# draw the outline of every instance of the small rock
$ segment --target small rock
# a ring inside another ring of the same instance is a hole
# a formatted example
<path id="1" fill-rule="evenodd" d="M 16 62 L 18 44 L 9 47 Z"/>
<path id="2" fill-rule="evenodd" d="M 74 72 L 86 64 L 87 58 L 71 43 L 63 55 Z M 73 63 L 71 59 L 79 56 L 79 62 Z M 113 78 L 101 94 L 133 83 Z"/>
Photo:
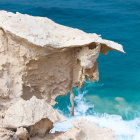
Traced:
<path id="1" fill-rule="evenodd" d="M 20 127 L 21 128 L 17 128 L 17 129 L 16 133 L 15 133 L 17 137 L 21 140 L 27 140 L 29 137 L 28 130 L 27 132 L 26 128 Z"/>
<path id="2" fill-rule="evenodd" d="M 40 137 L 44 137 L 46 133 L 48 133 L 53 127 L 53 123 L 48 119 L 42 119 L 42 120 L 38 122 L 34 125 L 30 127 L 30 136 L 33 136 L 38 135 Z"/>

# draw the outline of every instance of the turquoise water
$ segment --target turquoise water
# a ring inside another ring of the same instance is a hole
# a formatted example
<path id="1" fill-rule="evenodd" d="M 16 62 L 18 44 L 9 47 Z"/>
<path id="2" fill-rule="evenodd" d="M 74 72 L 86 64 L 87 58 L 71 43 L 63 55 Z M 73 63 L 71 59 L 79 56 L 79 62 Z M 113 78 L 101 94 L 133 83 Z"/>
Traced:
<path id="1" fill-rule="evenodd" d="M 126 55 L 118 52 L 111 52 L 106 56 L 100 54 L 98 61 L 99 71 L 100 75 L 100 79 L 98 83 L 94 83 L 86 81 L 86 83 L 80 92 L 74 87 L 74 91 L 76 96 L 75 101 L 75 107 L 76 105 L 75 113 L 76 117 L 79 116 L 85 116 L 91 120 L 91 118 L 96 122 L 102 127 L 108 127 L 113 129 L 120 140 L 140 140 L 140 38 L 140 0 L 83 0 L 24 0 L 0 0 L 0 9 L 15 12 L 17 11 L 22 13 L 31 14 L 31 15 L 48 17 L 58 23 L 72 27 L 81 29 L 89 33 L 94 33 L 101 34 L 103 38 L 115 41 L 123 45 Z M 62 113 L 69 117 L 70 107 L 69 96 L 66 97 L 57 99 L 58 103 L 59 104 L 54 107 L 59 109 Z"/>

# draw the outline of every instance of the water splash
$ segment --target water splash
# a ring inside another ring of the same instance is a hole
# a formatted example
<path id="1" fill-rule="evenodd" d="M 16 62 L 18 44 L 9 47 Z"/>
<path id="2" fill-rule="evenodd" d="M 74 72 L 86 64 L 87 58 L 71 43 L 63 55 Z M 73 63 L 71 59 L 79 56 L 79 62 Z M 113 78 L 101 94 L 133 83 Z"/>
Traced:
<path id="1" fill-rule="evenodd" d="M 69 116 L 67 121 L 62 123 L 59 123 L 54 125 L 54 130 L 53 128 L 52 133 L 56 131 L 65 131 L 71 128 L 72 126 L 71 121 L 76 118 L 84 118 L 92 122 L 94 122 L 100 127 L 105 128 L 109 128 L 113 130 L 118 140 L 140 140 L 140 117 L 138 117 L 132 120 L 123 120 L 123 118 L 119 115 L 112 115 L 105 113 L 101 113 L 95 112 L 94 107 L 94 105 L 90 105 L 87 101 L 85 97 L 87 93 L 87 90 L 85 89 L 82 91 L 77 91 L 79 90 L 75 88 L 74 90 L 77 92 L 78 92 L 78 94 L 75 98 L 75 115 L 76 116 L 72 117 Z M 70 105 L 70 103 L 67 107 L 70 112 L 71 107 Z M 124 100 L 120 98 L 116 98 L 116 100 L 122 101 Z"/>

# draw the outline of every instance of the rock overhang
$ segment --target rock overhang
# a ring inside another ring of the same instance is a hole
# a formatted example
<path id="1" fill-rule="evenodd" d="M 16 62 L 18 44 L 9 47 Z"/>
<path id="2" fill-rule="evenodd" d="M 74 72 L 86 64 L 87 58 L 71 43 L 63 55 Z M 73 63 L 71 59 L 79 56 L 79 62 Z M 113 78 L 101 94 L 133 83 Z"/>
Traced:
<path id="1" fill-rule="evenodd" d="M 12 135 L 16 135 L 20 137 L 23 135 L 27 138 L 27 134 L 31 136 L 36 134 L 41 136 L 45 134 L 54 126 L 51 124 L 65 119 L 56 111 L 50 106 L 56 104 L 56 97 L 66 95 L 69 91 L 71 94 L 70 99 L 72 104 L 71 115 L 74 115 L 74 94 L 72 90 L 74 86 L 82 87 L 85 81 L 85 75 L 90 81 L 99 80 L 99 75 L 97 63 L 97 59 L 100 52 L 106 55 L 109 50 L 116 50 L 124 53 L 123 46 L 112 41 L 102 39 L 98 34 L 86 33 L 80 30 L 60 25 L 47 18 L 41 17 L 35 17 L 24 14 L 7 12 L 5 11 L 0 11 L 0 59 L 1 57 L 0 66 L 0 108 L 3 112 L 0 119 L 1 123 L 5 122 L 5 128 L 17 128 L 17 132 L 12 132 Z M 25 128 L 30 126 L 31 132 Z M 7 133 L 7 130 L 4 130 L 3 134 Z M 10 136 L 10 132 L 8 131 L 8 136 Z M 77 130 L 79 128 L 82 126 L 78 126 Z"/>
<path id="2" fill-rule="evenodd" d="M 0 61 L 0 72 L 3 73 L 2 77 L 0 80 L 1 85 L 0 90 L 0 97 L 10 98 L 14 98 L 21 97 L 27 100 L 35 95 L 39 98 L 43 98 L 52 105 L 56 104 L 55 97 L 67 95 L 68 92 L 72 92 L 72 88 L 76 86 L 80 89 L 83 85 L 85 81 L 85 75 L 91 81 L 99 80 L 99 75 L 97 63 L 97 59 L 100 52 L 106 55 L 109 50 L 114 50 L 119 51 L 124 53 L 123 47 L 119 44 L 112 41 L 102 39 L 101 36 L 94 33 L 86 33 L 80 30 L 64 26 L 56 23 L 49 19 L 45 17 L 36 17 L 24 14 L 7 12 L 8 11 L 0 11 L 0 56 L 2 61 Z"/>
<path id="3" fill-rule="evenodd" d="M 92 43 L 99 43 L 104 46 L 108 47 L 110 49 L 119 51 L 124 53 L 123 47 L 119 44 L 112 41 L 107 40 L 103 39 L 98 35 L 94 33 L 86 33 L 78 29 L 76 29 L 65 26 L 58 24 L 51 20 L 47 18 L 41 17 L 34 17 L 29 15 L 17 13 L 15 14 L 10 12 L 4 11 L 0 11 L 0 27 L 7 32 L 9 32 L 14 35 L 18 37 L 22 38 L 31 43 L 39 47 L 61 49 L 72 47 L 79 47 L 86 46 Z"/>

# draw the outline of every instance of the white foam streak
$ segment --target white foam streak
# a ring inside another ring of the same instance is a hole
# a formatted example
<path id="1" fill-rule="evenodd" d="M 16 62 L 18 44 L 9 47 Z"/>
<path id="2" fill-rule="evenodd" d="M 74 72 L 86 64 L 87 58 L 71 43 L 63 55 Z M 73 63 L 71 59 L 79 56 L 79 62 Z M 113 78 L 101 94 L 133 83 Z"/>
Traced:
<path id="1" fill-rule="evenodd" d="M 123 120 L 120 116 L 114 115 L 109 115 L 105 114 L 105 115 L 101 117 L 96 116 L 92 117 L 94 116 L 87 116 L 86 118 L 91 121 L 95 122 L 101 127 L 109 128 L 113 130 L 115 133 L 118 139 L 121 140 L 140 140 L 140 136 L 139 139 L 136 138 L 139 136 L 135 136 L 139 134 L 140 134 L 139 131 L 140 133 L 140 118 L 134 119 L 136 120 L 127 121 Z"/>
<path id="2" fill-rule="evenodd" d="M 84 96 L 86 93 L 86 91 L 82 92 L 84 93 L 78 95 L 78 96 L 75 97 L 75 101 L 77 105 L 75 108 L 75 116 L 86 115 L 86 114 L 88 110 L 88 109 L 92 107 L 93 109 L 93 106 L 89 106 L 88 104 L 85 104 L 85 101 L 84 98 L 85 100 Z"/>
<path id="3" fill-rule="evenodd" d="M 93 109 L 93 106 L 89 106 L 86 102 L 84 97 L 83 97 L 86 93 L 86 91 L 82 92 L 84 93 L 79 93 L 79 95 L 75 97 L 75 101 L 77 105 L 75 109 L 75 117 L 72 117 L 67 120 L 68 121 L 59 124 L 55 124 L 54 128 L 52 131 L 52 132 L 59 131 L 66 131 L 72 127 L 71 120 L 75 118 L 81 118 L 81 117 L 93 122 L 95 122 L 100 127 L 104 128 L 108 128 L 112 129 L 115 133 L 115 136 L 116 134 L 118 140 L 140 140 L 140 117 L 130 121 L 123 120 L 121 116 L 117 115 L 101 114 L 103 115 L 93 112 L 93 113 L 92 117 L 91 115 L 86 116 L 87 111 L 92 107 Z M 70 107 L 69 108 L 70 110 Z"/>

